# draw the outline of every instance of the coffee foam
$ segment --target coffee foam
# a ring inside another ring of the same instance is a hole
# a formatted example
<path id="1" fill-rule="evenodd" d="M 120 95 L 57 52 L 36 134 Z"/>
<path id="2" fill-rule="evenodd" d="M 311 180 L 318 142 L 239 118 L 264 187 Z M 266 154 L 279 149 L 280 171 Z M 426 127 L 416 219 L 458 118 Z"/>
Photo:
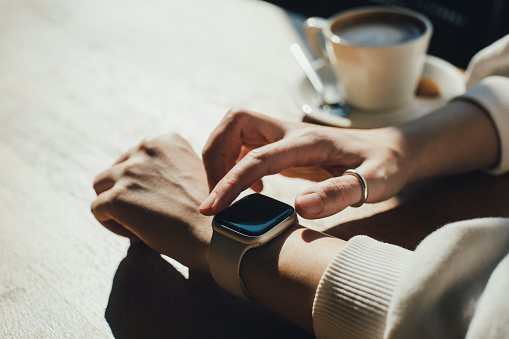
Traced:
<path id="1" fill-rule="evenodd" d="M 336 22 L 332 28 L 334 34 L 344 41 L 353 45 L 361 46 L 380 47 L 395 45 L 401 44 L 414 39 L 423 34 L 424 29 L 420 23 L 403 15 L 378 15 L 374 16 L 356 16 Z"/>

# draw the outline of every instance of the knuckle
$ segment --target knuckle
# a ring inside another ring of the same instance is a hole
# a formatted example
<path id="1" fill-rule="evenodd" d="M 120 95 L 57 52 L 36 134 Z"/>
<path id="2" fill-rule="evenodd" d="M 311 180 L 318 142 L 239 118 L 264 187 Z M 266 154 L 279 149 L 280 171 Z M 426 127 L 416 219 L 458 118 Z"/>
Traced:
<path id="1" fill-rule="evenodd" d="M 231 173 L 223 178 L 223 180 L 222 180 L 224 185 L 230 187 L 239 187 L 240 183 L 240 179 L 238 175 Z"/>
<path id="2" fill-rule="evenodd" d="M 122 169 L 122 176 L 132 177 L 137 175 L 138 174 L 139 174 L 141 166 L 141 163 L 137 162 L 131 162 L 126 164 L 125 164 Z"/>
<path id="3" fill-rule="evenodd" d="M 109 196 L 107 201 L 108 205 L 113 206 L 117 205 L 122 202 L 121 201 L 127 190 L 127 186 L 117 184 L 112 188 Z"/>
<path id="4" fill-rule="evenodd" d="M 274 174 L 275 166 L 271 160 L 272 153 L 265 147 L 261 147 L 252 150 L 248 152 L 246 160 L 249 165 L 247 166 L 251 167 L 256 167 L 257 169 L 265 174 Z"/>
<path id="5" fill-rule="evenodd" d="M 230 108 L 225 116 L 224 120 L 223 120 L 225 124 L 230 125 L 239 123 L 239 121 L 242 121 L 247 117 L 252 115 L 244 109 L 237 107 L 233 107 L 235 108 Z"/>
<path id="6" fill-rule="evenodd" d="M 178 148 L 179 149 L 190 150 L 191 146 L 186 139 L 183 138 L 180 134 L 173 132 L 160 139 L 158 144 L 157 146 L 161 148 L 165 147 L 168 149 Z"/>
<path id="7" fill-rule="evenodd" d="M 241 179 L 237 174 L 229 173 L 228 175 L 222 178 L 216 186 L 215 190 L 221 191 L 224 192 L 229 192 L 229 194 L 231 194 L 235 195 L 248 187 L 243 187 L 242 184 Z"/>
<path id="8" fill-rule="evenodd" d="M 325 195 L 327 200 L 331 200 L 336 204 L 341 204 L 345 203 L 348 199 L 349 194 L 352 188 L 350 184 L 342 180 L 338 180 L 338 178 L 332 178 L 323 182 L 322 190 L 324 195 Z"/>
<path id="9" fill-rule="evenodd" d="M 333 195 L 337 195 L 338 192 L 343 192 L 347 191 L 350 187 L 351 186 L 343 181 L 337 179 L 339 178 L 332 178 L 325 181 L 325 186 L 324 184 L 325 191 L 329 194 Z"/>
<path id="10" fill-rule="evenodd" d="M 161 141 L 162 140 L 158 139 L 147 138 L 140 143 L 138 147 L 138 150 L 145 153 L 150 156 L 158 155 L 161 151 Z"/>
<path id="11" fill-rule="evenodd" d="M 245 110 L 243 108 L 239 107 L 231 107 L 227 112 L 226 116 L 229 117 L 235 117 L 241 115 L 245 113 Z"/>
<path id="12" fill-rule="evenodd" d="M 112 177 L 112 172 L 113 168 L 111 168 L 97 175 L 93 182 L 93 188 L 97 194 L 103 193 L 101 192 L 105 190 L 105 187 L 109 187 L 110 185 L 114 184 L 115 180 L 113 175 Z"/>
<path id="13" fill-rule="evenodd" d="M 225 192 L 228 191 L 235 195 L 240 194 L 244 190 L 250 187 L 253 183 L 249 181 L 249 180 L 243 173 L 239 173 L 232 171 L 222 179 L 219 188 L 224 190 Z"/>
<path id="14" fill-rule="evenodd" d="M 93 215 L 98 219 L 104 219 L 104 217 L 108 215 L 110 216 L 114 215 L 125 206 L 128 201 L 127 195 L 129 190 L 133 190 L 133 184 L 122 184 L 116 183 L 113 187 L 106 192 L 95 200 L 92 203 L 90 208 Z"/>
<path id="15" fill-rule="evenodd" d="M 315 142 L 319 140 L 320 140 L 320 135 L 319 133 L 316 129 L 307 127 L 297 130 L 296 133 L 299 139 L 304 140 L 310 142 Z"/>
<path id="16" fill-rule="evenodd" d="M 106 210 L 107 209 L 111 211 L 116 210 L 118 210 L 121 206 L 125 205 L 126 199 L 128 192 L 131 188 L 129 186 L 131 185 L 120 184 L 116 184 L 110 191 L 108 197 L 108 198 L 105 203 Z"/>
<path id="17" fill-rule="evenodd" d="M 106 196 L 103 195 L 104 199 L 96 199 L 91 205 L 91 211 L 93 215 L 97 218 L 102 215 L 104 218 L 104 215 L 111 215 L 114 211 L 122 202 L 123 197 L 125 193 L 125 188 L 119 185 L 116 185 L 108 191 Z"/>
<path id="18" fill-rule="evenodd" d="M 202 159 L 205 161 L 212 161 L 217 155 L 218 154 L 212 151 L 212 146 L 210 145 L 206 145 L 202 151 Z"/>
<path id="19" fill-rule="evenodd" d="M 181 142 L 185 140 L 181 135 L 175 132 L 172 132 L 167 135 L 168 139 L 172 142 Z"/>
<path id="20" fill-rule="evenodd" d="M 307 127 L 297 130 L 295 136 L 296 140 L 298 140 L 301 145 L 305 145 L 312 146 L 316 150 L 329 150 L 333 149 L 333 141 L 325 135 L 319 130 L 312 128 Z"/>
<path id="21" fill-rule="evenodd" d="M 261 147 L 260 148 L 256 148 L 252 150 L 250 150 L 247 154 L 248 158 L 256 162 L 266 162 L 268 155 L 266 151 Z"/>

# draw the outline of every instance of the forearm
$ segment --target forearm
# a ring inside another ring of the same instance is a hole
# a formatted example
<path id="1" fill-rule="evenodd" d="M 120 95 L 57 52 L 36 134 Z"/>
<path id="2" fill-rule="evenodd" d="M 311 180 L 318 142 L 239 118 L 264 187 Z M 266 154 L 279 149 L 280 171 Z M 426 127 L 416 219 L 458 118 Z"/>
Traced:
<path id="1" fill-rule="evenodd" d="M 296 224 L 265 246 L 247 251 L 241 263 L 241 276 L 248 292 L 261 304 L 276 313 L 310 332 L 313 332 L 312 321 L 312 310 L 315 293 L 323 273 L 330 262 L 346 242 L 340 239 L 328 236 L 322 233 L 308 229 Z"/>
<path id="2" fill-rule="evenodd" d="M 499 144 L 495 127 L 489 115 L 478 106 L 466 101 L 455 101 L 441 109 L 423 118 L 397 128 L 397 133 L 401 133 L 402 146 L 408 156 L 406 161 L 408 182 L 412 182 L 421 179 L 434 176 L 452 174 L 489 167 L 497 164 L 499 153 Z"/>

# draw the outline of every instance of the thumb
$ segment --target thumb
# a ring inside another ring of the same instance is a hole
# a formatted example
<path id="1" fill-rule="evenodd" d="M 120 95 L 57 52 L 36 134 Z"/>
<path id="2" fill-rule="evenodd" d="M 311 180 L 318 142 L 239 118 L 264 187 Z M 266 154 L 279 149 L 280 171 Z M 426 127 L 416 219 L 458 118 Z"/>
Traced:
<path id="1" fill-rule="evenodd" d="M 297 196 L 295 202 L 295 206 L 298 214 L 307 219 L 313 219 L 322 218 L 333 215 L 349 206 L 354 206 L 363 203 L 365 198 L 364 194 L 364 186 L 361 180 L 355 174 L 345 172 L 345 174 L 339 177 L 335 177 L 318 183 L 309 188 Z"/>

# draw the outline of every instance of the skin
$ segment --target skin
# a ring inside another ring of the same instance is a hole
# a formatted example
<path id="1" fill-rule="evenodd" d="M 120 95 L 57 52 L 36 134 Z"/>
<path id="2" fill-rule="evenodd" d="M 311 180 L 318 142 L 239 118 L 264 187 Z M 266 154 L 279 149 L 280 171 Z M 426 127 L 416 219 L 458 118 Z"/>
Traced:
<path id="1" fill-rule="evenodd" d="M 98 196 L 92 204 L 92 211 L 97 220 L 110 231 L 129 238 L 134 241 L 143 241 L 158 252 L 169 256 L 195 269 L 208 272 L 208 247 L 212 233 L 211 224 L 212 218 L 197 213 L 197 208 L 207 195 L 206 176 L 202 162 L 184 139 L 177 135 L 166 135 L 159 138 L 144 141 L 136 147 L 126 153 L 110 168 L 97 176 L 94 183 L 94 188 Z"/>
<path id="2" fill-rule="evenodd" d="M 299 176 L 299 170 L 304 166 L 306 175 L 310 175 L 308 166 L 313 166 L 319 182 L 296 196 L 295 207 L 302 217 L 312 219 L 330 216 L 361 200 L 362 190 L 359 181 L 353 176 L 341 176 L 346 169 L 352 168 L 357 170 L 367 182 L 369 189 L 368 203 L 382 201 L 396 194 L 408 183 L 432 176 L 457 173 L 490 166 L 497 162 L 498 142 L 494 127 L 489 117 L 479 107 L 467 102 L 457 101 L 440 110 L 421 119 L 402 126 L 368 130 L 347 130 L 301 123 L 284 123 L 279 120 L 244 110 L 235 109 L 230 111 L 209 138 L 202 155 L 206 169 L 210 194 L 200 207 L 200 212 L 205 215 L 214 215 L 234 201 L 240 192 L 249 187 L 259 192 L 263 186 L 260 180 L 263 176 L 282 172 L 291 168 L 293 176 Z"/>
<path id="3" fill-rule="evenodd" d="M 212 134 L 203 152 L 203 163 L 183 138 L 175 134 L 145 141 L 125 154 L 110 168 L 98 175 L 94 183 L 97 198 L 92 204 L 92 211 L 97 220 L 106 228 L 133 241 L 142 241 L 157 251 L 172 257 L 190 268 L 209 273 L 208 250 L 212 233 L 211 216 L 229 205 L 242 190 L 252 186 L 257 192 L 262 189 L 261 177 L 281 172 L 293 176 L 300 176 L 318 181 L 296 197 L 295 204 L 298 213 L 305 218 L 320 218 L 335 213 L 361 200 L 361 187 L 355 176 L 340 176 L 348 168 L 356 168 L 367 181 L 370 192 L 367 202 L 377 202 L 397 194 L 406 183 L 432 176 L 456 173 L 495 165 L 499 153 L 497 135 L 489 116 L 478 107 L 467 102 L 454 102 L 435 113 L 403 126 L 369 130 L 347 130 L 300 123 L 287 123 L 259 114 L 242 110 L 231 110 Z M 317 286 L 329 262 L 344 247 L 344 241 L 296 224 L 265 246 L 247 251 L 242 261 L 240 273 L 248 292 L 261 304 L 312 333 L 312 305 Z"/>

